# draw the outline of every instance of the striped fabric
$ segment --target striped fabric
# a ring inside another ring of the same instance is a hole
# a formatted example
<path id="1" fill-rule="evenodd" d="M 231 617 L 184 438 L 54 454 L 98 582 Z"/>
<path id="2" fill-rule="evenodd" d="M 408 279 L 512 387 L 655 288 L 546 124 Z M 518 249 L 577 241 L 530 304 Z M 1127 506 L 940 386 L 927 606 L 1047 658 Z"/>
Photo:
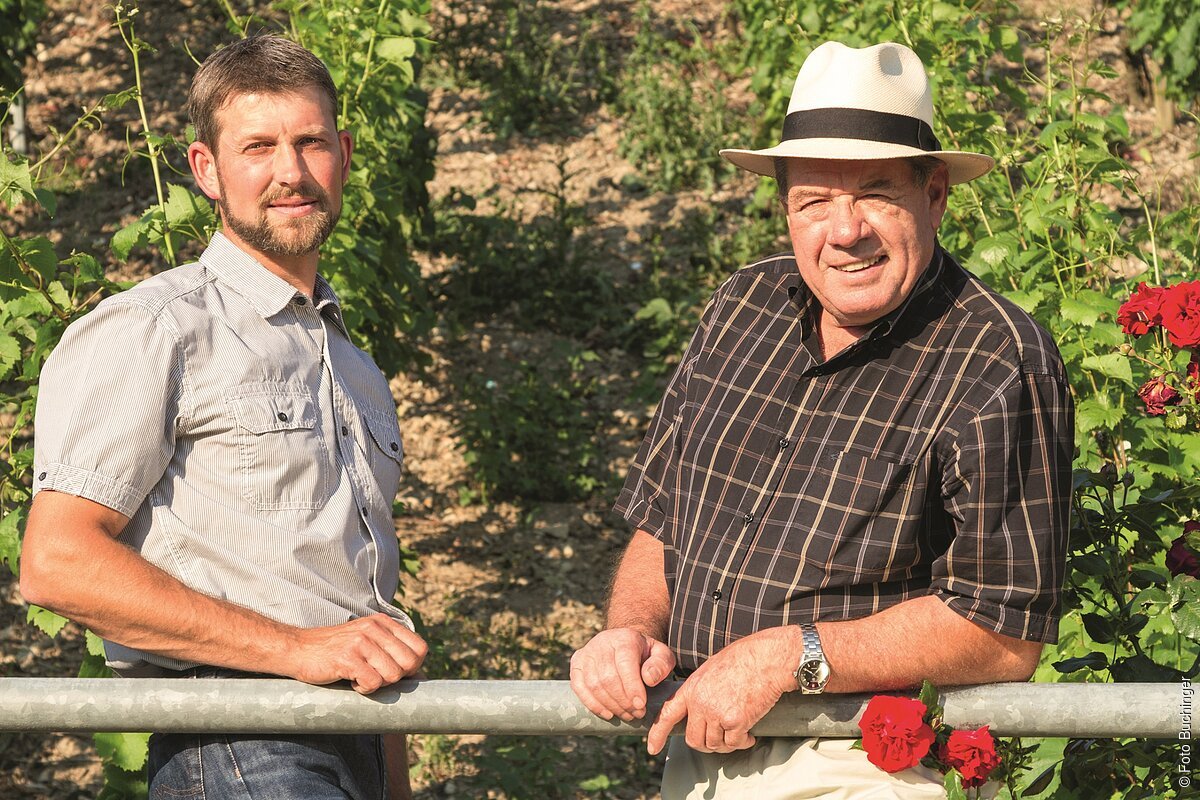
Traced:
<path id="1" fill-rule="evenodd" d="M 716 293 L 658 409 L 615 507 L 629 522 L 663 541 L 672 608 L 669 640 L 683 670 L 693 669 L 732 641 L 764 628 L 803 621 L 859 619 L 911 598 L 933 593 L 967 619 L 1005 635 L 1047 642 L 1055 641 L 1067 537 L 1073 430 L 1073 401 L 1054 342 L 1025 313 L 981 284 L 939 248 L 905 305 L 874 325 L 869 335 L 825 363 L 814 349 L 814 298 L 802 283 L 792 255 L 778 255 L 738 272 Z"/>
<path id="2" fill-rule="evenodd" d="M 349 341 L 332 289 L 319 277 L 313 302 L 218 233 L 197 262 L 169 270 L 107 300 L 69 328 L 41 374 L 35 426 L 35 491 L 53 490 L 85 497 L 132 518 L 120 538 L 153 563 L 196 590 L 255 610 L 273 619 L 301 627 L 335 625 L 381 610 L 411 624 L 391 603 L 398 584 L 399 558 L 391 507 L 401 474 L 402 449 L 394 403 L 386 380 L 372 360 Z M 191 664 L 106 643 L 109 664 L 126 674 L 154 674 L 154 666 L 183 670 Z"/>

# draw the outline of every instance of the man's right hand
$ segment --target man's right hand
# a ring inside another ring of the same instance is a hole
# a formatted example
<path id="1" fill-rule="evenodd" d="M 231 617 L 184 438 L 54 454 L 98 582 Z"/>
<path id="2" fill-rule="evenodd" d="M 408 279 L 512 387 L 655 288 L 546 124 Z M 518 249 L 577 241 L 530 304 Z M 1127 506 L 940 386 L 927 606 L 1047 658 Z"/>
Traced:
<path id="1" fill-rule="evenodd" d="M 647 704 L 646 687 L 655 686 L 670 675 L 675 665 L 674 655 L 666 644 L 631 628 L 617 628 L 601 632 L 571 657 L 570 678 L 572 689 L 589 710 L 607 721 L 616 716 L 626 721 L 643 718 Z"/>
<path id="2" fill-rule="evenodd" d="M 395 619 L 384 614 L 375 614 L 335 626 L 299 630 L 295 633 L 298 644 L 292 659 L 293 665 L 286 674 L 305 683 L 321 685 L 349 679 L 354 690 L 366 695 L 418 671 L 427 653 L 427 645 L 422 638 Z"/>

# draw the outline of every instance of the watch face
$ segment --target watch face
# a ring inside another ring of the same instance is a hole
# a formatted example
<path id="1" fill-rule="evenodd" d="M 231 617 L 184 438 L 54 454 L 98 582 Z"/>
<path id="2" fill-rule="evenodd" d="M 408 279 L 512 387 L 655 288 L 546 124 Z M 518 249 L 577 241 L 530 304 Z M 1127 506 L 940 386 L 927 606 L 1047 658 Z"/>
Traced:
<path id="1" fill-rule="evenodd" d="M 817 691 L 824 687 L 828 679 L 830 672 L 828 664 L 822 660 L 812 659 L 801 664 L 797 672 L 798 682 L 804 690 Z"/>

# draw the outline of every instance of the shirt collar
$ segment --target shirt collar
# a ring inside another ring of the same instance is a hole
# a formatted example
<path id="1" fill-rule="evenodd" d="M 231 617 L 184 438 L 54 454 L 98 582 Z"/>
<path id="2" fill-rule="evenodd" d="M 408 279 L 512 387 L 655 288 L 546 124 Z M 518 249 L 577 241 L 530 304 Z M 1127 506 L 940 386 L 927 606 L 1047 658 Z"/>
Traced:
<path id="1" fill-rule="evenodd" d="M 242 296 L 254 310 L 264 318 L 270 318 L 282 310 L 297 297 L 303 295 L 296 288 L 266 268 L 252 256 L 239 248 L 219 231 L 214 233 L 208 246 L 200 256 L 200 262 L 211 271 L 226 285 Z M 322 277 L 318 274 L 314 294 L 314 303 L 318 309 L 331 302 L 337 308 L 338 300 L 332 289 Z"/>

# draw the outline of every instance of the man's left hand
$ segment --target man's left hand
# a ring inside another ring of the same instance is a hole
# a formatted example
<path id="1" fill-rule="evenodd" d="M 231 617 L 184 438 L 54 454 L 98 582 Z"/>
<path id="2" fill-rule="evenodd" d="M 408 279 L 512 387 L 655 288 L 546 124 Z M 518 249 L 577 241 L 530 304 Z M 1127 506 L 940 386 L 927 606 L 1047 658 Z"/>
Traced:
<path id="1" fill-rule="evenodd" d="M 726 753 L 750 747 L 757 740 L 748 732 L 776 703 L 784 693 L 796 688 L 793 670 L 799 659 L 799 631 L 794 625 L 764 630 L 730 644 L 710 658 L 688 678 L 672 698 L 664 704 L 648 735 L 648 750 L 652 755 L 661 751 L 675 726 L 686 718 L 685 740 L 692 749 L 702 752 Z"/>

